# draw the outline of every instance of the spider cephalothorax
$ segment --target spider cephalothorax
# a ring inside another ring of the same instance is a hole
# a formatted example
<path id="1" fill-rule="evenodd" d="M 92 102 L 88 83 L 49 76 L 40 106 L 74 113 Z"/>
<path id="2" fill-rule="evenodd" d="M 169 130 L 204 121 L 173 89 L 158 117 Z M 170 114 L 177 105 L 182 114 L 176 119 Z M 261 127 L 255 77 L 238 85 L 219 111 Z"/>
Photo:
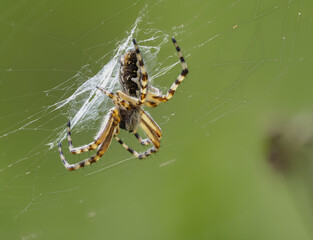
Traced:
<path id="1" fill-rule="evenodd" d="M 115 93 L 110 93 L 99 87 L 96 87 L 112 99 L 115 105 L 108 114 L 99 133 L 94 141 L 87 145 L 75 148 L 72 143 L 70 128 L 70 122 L 68 122 L 67 137 L 69 145 L 69 149 L 72 154 L 78 154 L 96 149 L 100 145 L 99 149 L 96 154 L 80 162 L 73 164 L 69 164 L 62 151 L 61 143 L 59 143 L 59 154 L 64 165 L 69 170 L 75 170 L 98 161 L 104 154 L 108 148 L 113 137 L 127 150 L 136 157 L 140 159 L 144 158 L 158 151 L 160 147 L 160 141 L 162 134 L 160 127 L 158 125 L 147 112 L 143 110 L 143 105 L 150 107 L 156 107 L 159 103 L 167 101 L 171 99 L 177 88 L 186 76 L 188 72 L 187 66 L 181 52 L 181 51 L 176 41 L 173 37 L 172 40 L 178 53 L 182 67 L 182 71 L 167 93 L 163 95 L 160 90 L 148 84 L 148 77 L 137 43 L 133 40 L 135 50 L 127 52 L 120 58 L 120 72 L 119 79 L 122 91 L 118 91 Z M 142 153 L 139 153 L 129 147 L 117 136 L 120 128 L 133 133 L 142 145 L 146 145 L 153 144 L 153 147 Z M 137 133 L 138 127 L 142 128 L 148 138 L 143 140 Z"/>

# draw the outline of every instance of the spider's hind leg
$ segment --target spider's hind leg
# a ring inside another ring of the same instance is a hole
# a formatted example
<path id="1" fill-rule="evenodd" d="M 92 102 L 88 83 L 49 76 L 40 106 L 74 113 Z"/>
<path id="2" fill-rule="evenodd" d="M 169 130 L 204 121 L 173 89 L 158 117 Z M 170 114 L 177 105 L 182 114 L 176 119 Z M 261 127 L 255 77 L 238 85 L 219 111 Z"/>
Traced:
<path id="1" fill-rule="evenodd" d="M 135 39 L 133 39 L 133 42 L 136 52 L 137 59 L 139 63 L 142 76 L 141 75 L 140 83 L 141 87 L 140 92 L 140 104 L 143 104 L 145 101 L 147 93 L 148 81 L 148 77 L 146 69 L 144 65 L 144 64 L 139 48 Z"/>
<path id="2" fill-rule="evenodd" d="M 181 72 L 171 87 L 165 95 L 158 95 L 154 94 L 150 97 L 153 99 L 159 102 L 165 102 L 172 98 L 178 87 L 182 82 L 185 78 L 188 73 L 188 68 L 184 58 L 182 54 L 181 50 L 176 41 L 173 37 L 172 40 L 176 49 L 177 53 L 179 57 L 182 68 L 182 70 Z"/>

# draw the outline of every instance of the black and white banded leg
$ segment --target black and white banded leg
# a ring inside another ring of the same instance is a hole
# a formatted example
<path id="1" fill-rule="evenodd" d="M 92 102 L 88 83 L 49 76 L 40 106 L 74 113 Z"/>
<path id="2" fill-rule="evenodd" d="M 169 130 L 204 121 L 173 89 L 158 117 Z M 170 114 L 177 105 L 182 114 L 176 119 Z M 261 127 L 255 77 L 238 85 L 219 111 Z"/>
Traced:
<path id="1" fill-rule="evenodd" d="M 136 131 L 134 134 L 135 136 L 141 144 L 145 146 L 151 144 L 152 143 L 150 139 L 148 138 L 144 139 L 140 137 L 140 136 Z"/>
<path id="2" fill-rule="evenodd" d="M 98 136 L 95 141 L 92 142 L 86 145 L 78 147 L 74 147 L 73 144 L 71 135 L 70 122 L 71 121 L 68 121 L 67 128 L 67 138 L 68 142 L 69 150 L 72 154 L 79 154 L 83 152 L 91 151 L 97 148 L 101 143 L 103 139 L 103 133 Z"/>
<path id="3" fill-rule="evenodd" d="M 181 73 L 179 75 L 168 91 L 165 95 L 154 95 L 149 98 L 156 100 L 160 102 L 165 102 L 172 98 L 178 87 L 182 82 L 185 78 L 188 73 L 188 68 L 184 58 L 182 54 L 181 50 L 176 41 L 173 37 L 172 40 L 173 42 L 179 57 L 181 63 L 182 69 Z M 154 107 L 154 105 L 151 106 Z"/>
<path id="4" fill-rule="evenodd" d="M 115 136 L 115 139 L 129 152 L 135 157 L 139 159 L 143 159 L 149 156 L 153 153 L 156 153 L 159 149 L 160 148 L 154 147 L 153 147 L 142 153 L 139 153 L 131 148 L 127 145 L 117 136 Z"/>

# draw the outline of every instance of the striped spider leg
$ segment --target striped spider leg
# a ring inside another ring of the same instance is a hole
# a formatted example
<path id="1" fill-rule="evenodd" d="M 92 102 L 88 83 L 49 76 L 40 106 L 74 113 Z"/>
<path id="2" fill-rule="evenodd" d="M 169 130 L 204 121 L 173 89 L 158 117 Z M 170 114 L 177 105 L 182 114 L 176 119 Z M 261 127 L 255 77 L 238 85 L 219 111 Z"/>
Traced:
<path id="1" fill-rule="evenodd" d="M 138 139 L 139 143 L 145 146 L 146 146 L 152 143 L 150 139 L 148 138 L 144 139 L 136 132 L 134 132 L 135 137 Z"/>
<path id="2" fill-rule="evenodd" d="M 105 120 L 102 128 L 98 137 L 94 143 L 78 148 L 70 152 L 77 154 L 85 151 L 89 151 L 94 149 L 99 145 L 100 145 L 99 149 L 96 154 L 92 156 L 89 158 L 77 163 L 73 164 L 69 164 L 64 155 L 62 149 L 61 143 L 60 141 L 58 149 L 60 157 L 66 169 L 70 171 L 79 169 L 80 168 L 98 161 L 104 154 L 107 150 L 111 142 L 113 136 L 120 121 L 117 108 L 116 107 L 111 109 L 109 113 L 108 112 L 107 117 Z M 69 138 L 69 145 L 71 141 L 71 138 Z"/>
<path id="3" fill-rule="evenodd" d="M 173 37 L 172 39 L 180 60 L 182 68 L 181 72 L 166 94 L 162 94 L 161 90 L 151 86 L 149 86 L 149 89 L 145 103 L 146 106 L 151 107 L 155 107 L 161 102 L 166 102 L 172 98 L 178 87 L 182 82 L 185 78 L 189 71 L 188 70 L 187 65 L 183 56 L 181 50 L 176 41 Z"/>

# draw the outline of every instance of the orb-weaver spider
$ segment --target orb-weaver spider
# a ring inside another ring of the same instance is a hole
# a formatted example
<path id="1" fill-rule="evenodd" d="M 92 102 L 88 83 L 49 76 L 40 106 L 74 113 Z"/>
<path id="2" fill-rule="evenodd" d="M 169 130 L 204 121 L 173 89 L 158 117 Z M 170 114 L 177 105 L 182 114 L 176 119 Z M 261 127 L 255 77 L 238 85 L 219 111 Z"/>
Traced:
<path id="1" fill-rule="evenodd" d="M 85 166 L 98 161 L 104 154 L 107 150 L 113 137 L 128 151 L 137 158 L 142 159 L 158 151 L 160 147 L 160 141 L 162 134 L 160 127 L 158 125 L 147 112 L 142 109 L 143 105 L 150 107 L 156 107 L 159 103 L 167 101 L 171 99 L 180 83 L 184 80 L 188 72 L 187 65 L 176 40 L 172 38 L 181 62 L 182 71 L 167 93 L 163 95 L 160 90 L 148 84 L 148 77 L 141 54 L 135 39 L 133 39 L 135 50 L 127 52 L 125 55 L 121 56 L 120 63 L 120 73 L 119 78 L 121 89 L 115 93 L 110 93 L 99 87 L 96 87 L 113 100 L 115 106 L 109 111 L 98 135 L 95 140 L 89 144 L 75 148 L 72 143 L 70 128 L 70 122 L 68 122 L 67 131 L 67 137 L 69 145 L 69 149 L 72 154 L 78 154 L 96 149 L 100 145 L 99 149 L 96 154 L 80 162 L 73 164 L 69 164 L 62 151 L 61 141 L 58 148 L 60 157 L 65 167 L 69 171 L 78 169 Z M 142 145 L 148 145 L 152 143 L 153 147 L 142 153 L 139 153 L 127 146 L 118 136 L 120 128 L 133 133 Z M 138 135 L 137 130 L 139 125 L 147 136 L 147 139 L 143 139 Z"/>

